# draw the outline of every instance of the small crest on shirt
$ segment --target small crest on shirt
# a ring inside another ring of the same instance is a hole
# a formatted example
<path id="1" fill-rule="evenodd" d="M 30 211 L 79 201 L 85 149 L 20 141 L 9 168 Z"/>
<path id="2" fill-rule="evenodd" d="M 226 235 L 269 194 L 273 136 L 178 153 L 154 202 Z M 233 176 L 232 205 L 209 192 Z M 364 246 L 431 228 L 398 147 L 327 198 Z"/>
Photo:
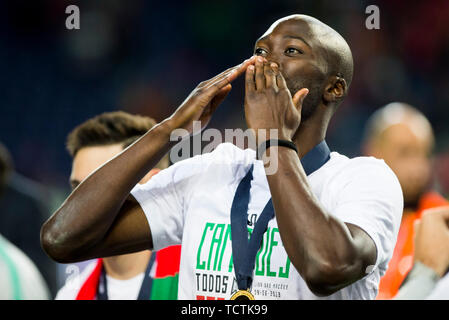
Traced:
<path id="1" fill-rule="evenodd" d="M 257 214 L 250 214 L 252 215 L 248 215 L 247 221 L 247 225 L 251 227 L 255 225 L 257 217 Z"/>

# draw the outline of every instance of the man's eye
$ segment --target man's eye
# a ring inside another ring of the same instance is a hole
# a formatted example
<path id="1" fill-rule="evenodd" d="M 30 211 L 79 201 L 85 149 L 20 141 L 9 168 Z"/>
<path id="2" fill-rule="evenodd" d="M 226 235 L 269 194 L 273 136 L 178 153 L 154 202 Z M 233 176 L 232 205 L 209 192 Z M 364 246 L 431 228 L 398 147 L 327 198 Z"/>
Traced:
<path id="1" fill-rule="evenodd" d="M 303 54 L 303 51 L 300 50 L 295 48 L 287 48 L 285 51 L 286 54 Z"/>
<path id="2" fill-rule="evenodd" d="M 263 55 L 267 54 L 267 51 L 261 48 L 257 48 L 255 51 L 255 55 Z"/>

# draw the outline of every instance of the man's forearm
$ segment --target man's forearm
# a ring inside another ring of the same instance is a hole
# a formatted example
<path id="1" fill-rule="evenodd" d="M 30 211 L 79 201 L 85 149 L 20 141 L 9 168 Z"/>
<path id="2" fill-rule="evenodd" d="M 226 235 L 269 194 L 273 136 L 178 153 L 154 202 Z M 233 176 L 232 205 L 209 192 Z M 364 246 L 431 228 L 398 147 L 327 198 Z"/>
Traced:
<path id="1" fill-rule="evenodd" d="M 129 195 L 130 191 L 160 160 L 169 150 L 173 144 L 169 140 L 171 129 L 167 120 L 154 127 L 127 149 L 95 171 L 78 186 L 60 207 L 44 225 L 42 229 L 43 243 L 50 244 L 51 250 L 58 251 L 72 251 L 90 247 L 102 239 L 108 231 L 123 204 Z"/>
<path id="2" fill-rule="evenodd" d="M 267 176 L 280 233 L 285 248 L 290 259 L 301 275 L 310 286 L 318 285 L 325 280 L 330 291 L 335 291 L 357 279 L 363 268 L 357 256 L 357 251 L 349 229 L 343 222 L 333 217 L 325 212 L 313 194 L 308 184 L 306 175 L 295 151 L 284 147 L 272 147 L 266 152 L 278 152 L 278 169 L 276 173 Z"/>

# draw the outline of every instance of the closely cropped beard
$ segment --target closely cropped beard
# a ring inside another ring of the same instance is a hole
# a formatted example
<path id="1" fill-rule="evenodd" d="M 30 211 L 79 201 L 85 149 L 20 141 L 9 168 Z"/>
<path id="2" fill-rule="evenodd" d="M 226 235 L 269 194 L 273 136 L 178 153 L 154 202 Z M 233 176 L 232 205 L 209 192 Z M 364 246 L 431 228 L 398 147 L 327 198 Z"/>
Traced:
<path id="1" fill-rule="evenodd" d="M 313 84 L 310 82 L 307 84 L 300 82 L 293 83 L 287 82 L 287 87 L 288 87 L 292 97 L 293 97 L 296 92 L 303 88 L 308 88 L 309 92 L 303 102 L 301 113 L 301 121 L 304 121 L 308 119 L 313 115 L 316 110 L 318 106 L 322 101 L 322 89 L 323 91 L 322 85 L 318 84 Z"/>

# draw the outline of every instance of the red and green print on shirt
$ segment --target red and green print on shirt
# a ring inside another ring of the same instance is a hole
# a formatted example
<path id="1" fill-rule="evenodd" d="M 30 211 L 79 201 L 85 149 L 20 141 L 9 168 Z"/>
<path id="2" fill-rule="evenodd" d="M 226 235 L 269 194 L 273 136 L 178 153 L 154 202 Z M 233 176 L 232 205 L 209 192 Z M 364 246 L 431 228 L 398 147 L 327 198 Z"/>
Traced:
<path id="1" fill-rule="evenodd" d="M 175 246 L 171 246 L 153 253 L 156 254 L 156 266 L 155 275 L 153 279 L 150 297 L 147 298 L 150 300 L 177 300 L 179 267 L 181 248 L 180 244 Z M 103 265 L 102 259 L 98 259 L 95 268 L 81 287 L 75 300 L 93 300 L 96 298 L 100 276 L 102 271 Z"/>
<path id="2" fill-rule="evenodd" d="M 223 223 L 221 224 L 210 222 L 206 222 L 202 233 L 201 240 L 198 247 L 196 257 L 195 279 L 196 287 L 196 300 L 223 300 L 230 297 L 232 293 L 237 290 L 237 284 L 234 275 L 234 268 L 232 252 L 231 225 Z M 288 280 L 291 268 L 291 263 L 286 253 L 283 254 L 278 251 L 283 250 L 283 246 L 280 240 L 279 228 L 275 227 L 267 227 L 262 239 L 262 242 L 255 258 L 254 275 L 260 277 L 257 284 L 253 288 L 252 292 L 263 298 L 271 297 L 280 298 L 281 294 L 285 294 L 289 286 L 283 280 Z M 248 235 L 251 236 L 253 229 L 248 227 Z M 251 223 L 253 224 L 257 217 L 253 217 Z M 272 290 L 266 290 L 269 286 Z"/>

